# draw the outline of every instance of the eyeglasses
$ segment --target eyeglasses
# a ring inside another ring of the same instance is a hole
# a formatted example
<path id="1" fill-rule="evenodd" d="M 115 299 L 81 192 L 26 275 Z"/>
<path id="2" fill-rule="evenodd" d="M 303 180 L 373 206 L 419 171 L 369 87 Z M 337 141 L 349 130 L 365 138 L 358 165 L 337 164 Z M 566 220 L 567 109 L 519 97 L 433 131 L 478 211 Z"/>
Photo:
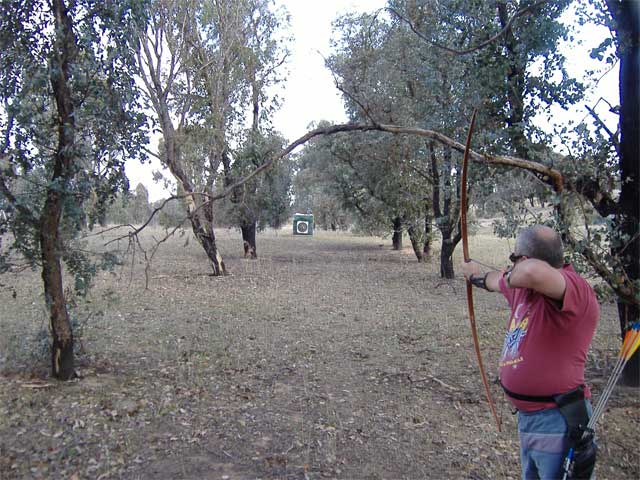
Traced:
<path id="1" fill-rule="evenodd" d="M 511 253 L 509 257 L 509 260 L 513 263 L 515 264 L 517 261 L 526 256 L 524 255 L 516 255 L 515 253 Z"/>

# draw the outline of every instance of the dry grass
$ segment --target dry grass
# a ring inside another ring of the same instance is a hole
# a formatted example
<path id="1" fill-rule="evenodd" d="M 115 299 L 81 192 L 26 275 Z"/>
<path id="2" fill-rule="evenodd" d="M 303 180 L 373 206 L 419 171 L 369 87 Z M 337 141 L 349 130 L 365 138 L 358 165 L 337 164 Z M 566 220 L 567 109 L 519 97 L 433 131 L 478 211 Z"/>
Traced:
<path id="1" fill-rule="evenodd" d="M 74 311 L 84 325 L 79 370 L 82 379 L 62 384 L 46 378 L 46 360 L 37 354 L 36 336 L 46 323 L 36 272 L 2 279 L 3 284 L 14 283 L 17 299 L 6 289 L 0 291 L 2 336 L 0 343 L 0 455 L 0 478 L 337 478 L 406 479 L 431 478 L 519 478 L 515 424 L 507 403 L 494 387 L 503 421 L 503 433 L 497 433 L 483 394 L 467 323 L 463 281 L 441 281 L 436 252 L 432 261 L 418 265 L 410 251 L 392 252 L 386 240 L 319 231 L 313 238 L 294 237 L 287 231 L 265 233 L 258 238 L 258 261 L 243 260 L 240 238 L 234 231 L 218 231 L 219 240 L 231 277 L 211 278 L 205 256 L 189 236 L 171 239 L 158 254 L 151 269 L 150 290 L 145 290 L 144 266 L 138 260 L 114 273 L 100 274 L 87 302 Z M 640 474 L 636 445 L 640 442 L 637 392 L 619 390 L 600 430 L 602 458 L 597 470 L 599 479 L 637 478 Z M 503 299 L 480 291 L 476 295 L 476 310 L 486 367 L 494 378 L 507 312 Z M 589 360 L 589 379 L 596 391 L 617 349 L 615 311 L 606 305 Z M 486 263 L 502 266 L 511 246 L 482 231 L 472 240 L 471 255 Z"/>

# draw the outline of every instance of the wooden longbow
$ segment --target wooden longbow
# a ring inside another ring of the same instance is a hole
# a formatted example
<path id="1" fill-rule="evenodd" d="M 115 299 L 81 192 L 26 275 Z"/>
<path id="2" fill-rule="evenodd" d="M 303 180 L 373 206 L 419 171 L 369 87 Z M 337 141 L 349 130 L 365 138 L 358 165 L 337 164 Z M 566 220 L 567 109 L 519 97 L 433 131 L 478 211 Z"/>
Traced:
<path id="1" fill-rule="evenodd" d="M 473 112 L 468 132 L 463 159 L 461 186 L 461 200 L 460 225 L 463 248 L 464 262 L 470 262 L 468 235 L 467 226 L 467 215 L 468 203 L 467 192 L 469 155 L 472 136 L 477 112 L 477 108 Z M 497 413 L 484 367 L 480 348 L 475 319 L 472 285 L 468 279 L 466 285 L 467 300 L 470 326 L 474 344 L 477 360 L 481 376 L 485 389 L 486 397 L 495 420 L 498 432 L 501 432 L 501 423 Z"/>

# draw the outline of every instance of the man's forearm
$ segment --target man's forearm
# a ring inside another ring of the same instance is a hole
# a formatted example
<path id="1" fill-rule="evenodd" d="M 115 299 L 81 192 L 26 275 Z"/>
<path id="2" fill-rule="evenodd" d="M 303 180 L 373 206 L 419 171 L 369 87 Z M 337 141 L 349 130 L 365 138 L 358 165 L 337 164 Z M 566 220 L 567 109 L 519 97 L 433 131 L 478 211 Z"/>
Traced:
<path id="1" fill-rule="evenodd" d="M 485 289 L 489 291 L 499 291 L 499 281 L 503 273 L 498 271 L 489 271 L 484 273 L 476 274 L 472 275 L 469 280 L 476 287 Z"/>

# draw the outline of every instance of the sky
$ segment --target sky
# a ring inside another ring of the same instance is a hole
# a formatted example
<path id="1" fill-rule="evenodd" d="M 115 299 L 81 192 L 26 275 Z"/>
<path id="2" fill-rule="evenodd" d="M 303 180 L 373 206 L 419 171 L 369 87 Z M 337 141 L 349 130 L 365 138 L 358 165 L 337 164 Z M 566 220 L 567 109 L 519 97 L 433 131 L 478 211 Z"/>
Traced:
<path id="1" fill-rule="evenodd" d="M 309 123 L 321 120 L 340 122 L 347 121 L 339 92 L 335 87 L 333 78 L 324 65 L 324 59 L 330 55 L 331 23 L 336 17 L 347 12 L 372 12 L 384 6 L 387 0 L 275 0 L 277 6 L 285 6 L 290 14 L 291 33 L 294 37 L 288 66 L 289 76 L 280 94 L 283 98 L 283 106 L 274 116 L 274 126 L 291 142 L 308 131 Z M 140 181 L 148 188 L 151 202 L 169 196 L 171 192 L 152 180 L 154 170 L 162 170 L 159 162 L 155 159 L 151 164 L 127 163 L 126 168 L 132 190 Z M 566 47 L 569 73 L 579 79 L 583 75 L 588 49 L 594 47 L 606 35 L 605 31 L 591 31 L 580 34 L 586 44 L 582 48 Z M 586 100 L 588 105 L 593 105 L 599 96 L 608 97 L 613 104 L 617 104 L 617 67 L 602 79 L 595 94 L 590 95 Z M 560 123 L 570 118 L 581 120 L 587 113 L 583 105 L 567 113 L 556 109 L 554 115 Z M 606 116 L 606 105 L 602 102 L 597 111 Z M 165 178 L 171 178 L 170 173 L 165 173 Z M 613 119 L 613 130 L 615 130 L 615 119 Z"/>
<path id="2" fill-rule="evenodd" d="M 324 65 L 324 59 L 330 55 L 331 23 L 337 16 L 351 12 L 372 12 L 386 5 L 386 0 L 323 0 L 319 1 L 297 0 L 276 0 L 276 4 L 286 6 L 291 16 L 291 24 L 294 37 L 289 68 L 290 73 L 284 92 L 284 106 L 274 117 L 274 123 L 277 129 L 281 131 L 288 140 L 292 141 L 306 133 L 311 122 L 322 120 L 341 122 L 347 120 L 339 91 L 335 87 L 333 78 Z"/>

